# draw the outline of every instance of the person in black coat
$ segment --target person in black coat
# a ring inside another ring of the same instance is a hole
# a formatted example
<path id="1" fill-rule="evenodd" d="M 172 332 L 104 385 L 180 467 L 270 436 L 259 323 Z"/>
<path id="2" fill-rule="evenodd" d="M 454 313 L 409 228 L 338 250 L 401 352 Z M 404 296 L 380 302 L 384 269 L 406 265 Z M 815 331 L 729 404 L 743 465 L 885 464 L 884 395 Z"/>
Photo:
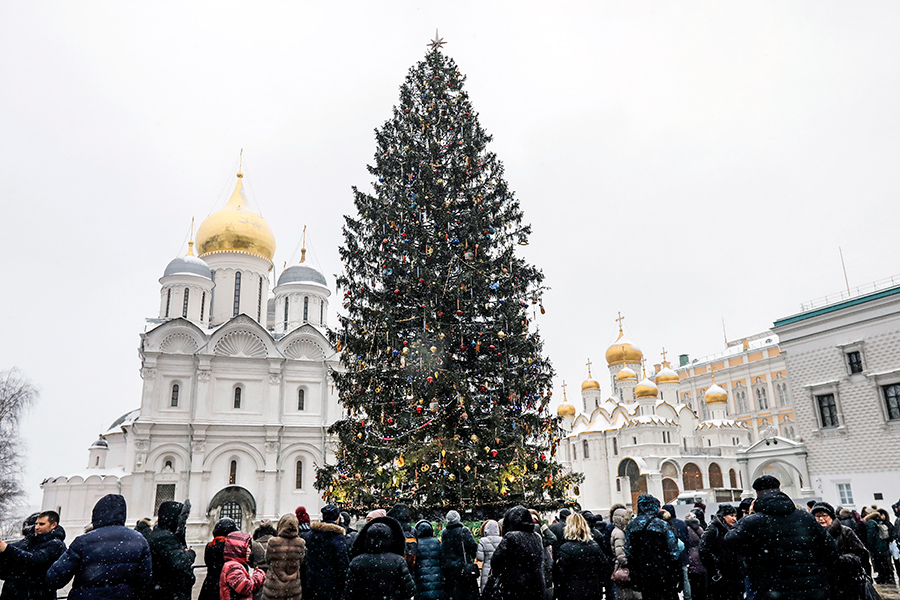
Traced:
<path id="1" fill-rule="evenodd" d="M 306 600 L 339 600 L 344 598 L 344 590 L 350 559 L 344 529 L 337 524 L 340 518 L 340 511 L 337 506 L 330 504 L 322 508 L 322 522 L 311 522 L 311 530 L 302 536 L 306 543 L 307 552 L 306 563 L 306 576 L 303 586 L 303 595 Z"/>
<path id="2" fill-rule="evenodd" d="M 722 504 L 701 536 L 699 548 L 699 555 L 701 562 L 707 573 L 707 600 L 740 600 L 744 597 L 745 583 L 745 578 L 740 560 L 734 551 L 725 544 L 725 537 L 737 520 L 737 511 L 732 505 Z"/>
<path id="3" fill-rule="evenodd" d="M 676 600 L 683 580 L 681 567 L 678 561 L 679 552 L 676 537 L 665 521 L 658 516 L 660 507 L 659 500 L 650 494 L 641 494 L 638 499 L 638 515 L 628 523 L 625 532 L 626 541 L 625 548 L 632 582 L 641 594 L 643 600 Z"/>
<path id="4" fill-rule="evenodd" d="M 501 527 L 503 538 L 494 553 L 491 563 L 491 577 L 485 589 L 495 588 L 494 597 L 498 600 L 544 600 L 546 592 L 542 565 L 544 549 L 540 535 L 536 532 L 531 513 L 521 505 L 508 510 L 502 521 Z"/>
<path id="5" fill-rule="evenodd" d="M 195 551 L 183 547 L 175 536 L 183 506 L 182 502 L 166 501 L 159 506 L 157 524 L 153 531 L 146 535 L 151 554 L 154 574 L 152 591 L 149 597 L 153 600 L 190 600 L 193 586 L 196 580 L 192 567 L 196 556 Z"/>
<path id="6" fill-rule="evenodd" d="M 447 513 L 447 525 L 441 536 L 442 550 L 441 561 L 446 600 L 467 600 L 478 589 L 478 578 L 467 573 L 467 565 L 474 564 L 477 551 L 477 544 L 471 531 L 461 523 L 458 511 L 452 510 Z M 529 522 L 531 517 L 529 512 Z"/>
<path id="7" fill-rule="evenodd" d="M 552 549 L 552 557 L 555 562 L 557 557 L 559 548 L 565 540 L 564 532 L 567 518 L 572 514 L 571 510 L 567 508 L 563 508 L 559 512 L 557 520 L 552 523 L 548 528 L 554 535 L 551 545 Z"/>
<path id="8" fill-rule="evenodd" d="M 441 565 L 442 551 L 442 545 L 440 541 L 433 537 L 434 533 L 431 523 L 425 519 L 416 524 L 417 544 L 417 554 L 415 562 L 415 572 L 416 596 L 417 600 L 438 600 L 443 597 L 444 590 L 443 577 Z"/>
<path id="9" fill-rule="evenodd" d="M 612 569 L 608 560 L 591 534 L 588 524 L 582 516 L 576 513 L 569 516 L 564 531 L 564 542 L 560 545 L 553 569 L 553 579 L 556 592 L 555 596 L 556 600 L 603 600 L 603 582 L 608 579 Z"/>
<path id="10" fill-rule="evenodd" d="M 685 596 L 691 596 L 690 591 L 690 586 L 688 574 L 688 543 L 689 541 L 688 528 L 684 520 L 677 519 L 674 505 L 670 504 L 665 504 L 660 509 L 670 515 L 666 521 L 678 540 L 684 544 L 684 550 L 679 554 L 678 561 L 682 569 L 682 583 L 685 590 Z"/>
<path id="11" fill-rule="evenodd" d="M 413 569 L 416 552 L 416 534 L 414 529 L 410 523 L 411 518 L 410 511 L 407 505 L 403 503 L 398 503 L 388 511 L 386 516 L 393 518 L 400 523 L 405 537 L 405 542 L 406 546 L 404 554 L 409 569 Z"/>
<path id="12" fill-rule="evenodd" d="M 221 573 L 225 563 L 224 554 L 225 541 L 228 534 L 238 531 L 237 525 L 231 518 L 223 517 L 217 521 L 213 529 L 213 540 L 208 543 L 204 551 L 204 561 L 207 569 L 207 573 L 197 600 L 220 600 L 220 581 Z"/>
<path id="13" fill-rule="evenodd" d="M 364 552 L 353 558 L 349 566 L 346 585 L 346 600 L 407 600 L 415 594 L 415 586 L 402 553 L 405 551 L 405 534 L 397 521 L 388 516 L 370 521 L 360 532 L 356 542 L 361 543 Z"/>
<path id="14" fill-rule="evenodd" d="M 55 600 L 56 596 L 55 589 L 48 585 L 45 578 L 48 569 L 66 550 L 65 540 L 66 534 L 63 528 L 58 525 L 59 515 L 54 511 L 46 511 L 38 516 L 28 537 L 14 544 L 7 544 L 0 539 L 0 562 L 3 566 L 3 577 L 6 581 L 0 594 L 0 600 L 25 599 L 32 600 Z"/>
<path id="15" fill-rule="evenodd" d="M 835 542 L 808 511 L 795 508 L 793 501 L 780 490 L 780 482 L 772 476 L 762 476 L 752 483 L 758 494 L 754 505 L 754 513 L 740 520 L 726 535 L 726 543 L 745 559 L 749 584 L 756 593 L 759 600 L 790 598 L 794 600 L 828 600 L 830 596 L 828 574 L 837 561 L 837 547 Z"/>
<path id="16" fill-rule="evenodd" d="M 147 540 L 139 533 L 125 526 L 126 514 L 126 503 L 124 497 L 118 494 L 108 494 L 97 501 L 92 512 L 92 530 L 76 538 L 68 549 L 51 567 L 47 574 L 47 583 L 55 589 L 63 588 L 74 576 L 74 583 L 68 596 L 69 600 L 135 600 L 149 597 L 152 580 L 152 561 Z"/>

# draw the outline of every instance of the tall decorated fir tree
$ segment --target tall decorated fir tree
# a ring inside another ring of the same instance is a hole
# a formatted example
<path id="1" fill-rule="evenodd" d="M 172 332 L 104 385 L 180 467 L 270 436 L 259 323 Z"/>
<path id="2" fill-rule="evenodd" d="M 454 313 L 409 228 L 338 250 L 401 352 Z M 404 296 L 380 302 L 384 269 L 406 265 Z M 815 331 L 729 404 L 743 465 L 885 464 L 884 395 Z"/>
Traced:
<path id="1" fill-rule="evenodd" d="M 443 54 L 437 39 L 424 59 L 410 70 L 391 118 L 376 132 L 377 150 L 369 171 L 374 178 L 372 195 L 354 188 L 357 217 L 345 217 L 344 242 L 340 250 L 345 272 L 337 279 L 345 311 L 331 340 L 342 353 L 343 372 L 333 374 L 347 415 L 330 428 L 339 438 L 335 464 L 318 468 L 316 486 L 327 498 L 359 511 L 388 506 L 401 499 L 424 509 L 482 507 L 489 510 L 519 503 L 545 508 L 558 507 L 581 477 L 567 473 L 553 460 L 560 430 L 557 418 L 547 411 L 553 372 L 531 318 L 542 311 L 543 274 L 516 254 L 517 246 L 527 244 L 530 227 L 503 177 L 503 165 L 486 147 L 491 138 L 481 127 L 454 61 Z"/>

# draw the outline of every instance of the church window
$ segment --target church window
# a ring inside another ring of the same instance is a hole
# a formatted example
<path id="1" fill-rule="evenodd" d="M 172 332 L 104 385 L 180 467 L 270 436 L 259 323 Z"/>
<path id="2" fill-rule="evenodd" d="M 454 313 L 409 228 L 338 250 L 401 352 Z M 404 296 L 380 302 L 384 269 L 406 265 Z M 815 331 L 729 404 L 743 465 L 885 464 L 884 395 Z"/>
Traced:
<path id="1" fill-rule="evenodd" d="M 97 456 L 95 458 L 95 466 L 99 466 L 99 462 L 100 458 L 101 457 Z"/>
<path id="2" fill-rule="evenodd" d="M 242 388 L 239 386 L 234 388 L 233 403 L 233 408 L 237 409 L 241 409 L 242 399 Z"/>
<path id="3" fill-rule="evenodd" d="M 324 304 L 325 304 L 324 300 L 320 300 L 319 306 L 320 310 L 319 319 L 319 324 L 323 326 L 325 325 L 324 314 Z"/>
<path id="4" fill-rule="evenodd" d="M 167 292 L 167 296 L 165 313 L 165 317 L 168 318 L 169 316 L 170 307 L 172 291 L 170 287 Z"/>
<path id="5" fill-rule="evenodd" d="M 577 460 L 578 459 L 577 452 L 577 447 L 574 443 L 572 446 L 573 458 L 573 460 Z"/>
<path id="6" fill-rule="evenodd" d="M 617 478 L 616 483 L 616 490 L 617 492 L 621 492 L 621 479 Z"/>
<path id="7" fill-rule="evenodd" d="M 296 462 L 295 477 L 295 489 L 303 489 L 303 463 L 300 459 Z"/>
<path id="8" fill-rule="evenodd" d="M 235 274 L 234 287 L 233 314 L 233 316 L 238 316 L 240 309 L 240 301 L 241 279 L 241 272 L 237 271 Z"/>
<path id="9" fill-rule="evenodd" d="M 168 470 L 172 470 L 174 469 L 172 460 L 166 460 L 164 466 L 164 468 Z"/>
<path id="10" fill-rule="evenodd" d="M 259 279 L 258 294 L 258 321 L 262 322 L 262 302 L 263 280 L 261 275 Z"/>
<path id="11" fill-rule="evenodd" d="M 709 479 L 710 487 L 715 488 L 720 488 L 724 487 L 723 481 L 723 477 L 721 469 L 717 463 L 711 463 L 709 467 Z"/>
<path id="12" fill-rule="evenodd" d="M 735 470 L 730 468 L 729 473 L 730 487 L 733 488 L 738 488 L 737 476 Z"/>
<path id="13" fill-rule="evenodd" d="M 170 404 L 171 407 L 178 407 L 179 403 L 179 397 L 180 387 L 177 383 L 172 385 L 172 390 Z"/>
<path id="14" fill-rule="evenodd" d="M 305 298 L 304 296 L 303 309 L 303 321 L 304 323 L 308 322 L 309 304 L 309 298 L 307 295 Z"/>
<path id="15" fill-rule="evenodd" d="M 228 481 L 229 485 L 236 485 L 237 463 L 236 459 L 230 462 L 229 473 L 229 477 Z"/>
<path id="16" fill-rule="evenodd" d="M 206 294 L 204 291 L 201 296 L 200 317 L 200 321 L 203 321 L 205 316 L 205 300 Z"/>
<path id="17" fill-rule="evenodd" d="M 286 332 L 288 328 L 289 318 L 289 308 L 290 300 L 288 296 L 285 296 L 284 301 L 284 305 L 283 326 Z"/>
<path id="18" fill-rule="evenodd" d="M 301 388 L 298 391 L 298 410 L 301 411 L 305 410 L 305 390 Z"/>
<path id="19" fill-rule="evenodd" d="M 590 457 L 589 444 L 587 440 L 584 440 L 582 445 L 583 447 L 583 451 L 584 459 L 589 459 Z"/>
<path id="20" fill-rule="evenodd" d="M 155 498 L 153 516 L 158 515 L 158 511 L 161 504 L 165 502 L 174 500 L 175 496 L 175 484 L 157 484 Z"/>
<path id="21" fill-rule="evenodd" d="M 834 394 L 824 394 L 816 396 L 816 401 L 818 406 L 821 425 L 822 428 L 833 428 L 839 426 L 836 403 Z"/>
<path id="22" fill-rule="evenodd" d="M 702 473 L 697 465 L 693 463 L 687 463 L 683 469 L 683 483 L 685 491 L 694 491 L 703 489 Z"/>
<path id="23" fill-rule="evenodd" d="M 614 455 L 618 455 L 618 448 L 617 439 L 613 437 L 612 441 L 613 453 Z"/>
<path id="24" fill-rule="evenodd" d="M 189 289 L 185 287 L 183 298 L 183 318 L 187 318 L 188 314 L 189 296 Z"/>
<path id="25" fill-rule="evenodd" d="M 633 439 L 633 445 L 636 445 L 637 443 L 637 438 L 633 436 L 632 441 Z"/>

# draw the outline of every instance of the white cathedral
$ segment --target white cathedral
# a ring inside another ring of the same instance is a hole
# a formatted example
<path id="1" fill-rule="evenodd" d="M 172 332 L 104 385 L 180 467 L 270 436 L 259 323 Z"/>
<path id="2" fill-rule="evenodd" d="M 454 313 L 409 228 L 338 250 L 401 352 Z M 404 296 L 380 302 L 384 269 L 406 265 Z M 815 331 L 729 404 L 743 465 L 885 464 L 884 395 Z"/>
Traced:
<path id="1" fill-rule="evenodd" d="M 225 207 L 209 216 L 197 230 L 197 257 L 190 241 L 187 255 L 170 261 L 161 278 L 159 318 L 150 319 L 140 342 L 142 394 L 140 407 L 121 416 L 89 448 L 88 464 L 82 472 L 44 480 L 42 510 L 57 510 L 74 533 L 89 522 L 94 502 L 108 493 L 122 493 L 127 501 L 129 524 L 152 515 L 165 500 L 191 501 L 187 540 L 207 542 L 216 519 L 230 515 L 247 532 L 262 518 L 274 519 L 302 504 L 314 516 L 323 503 L 314 487 L 315 467 L 333 459 L 326 430 L 342 414 L 328 371 L 340 368 L 338 355 L 325 337 L 330 292 L 323 274 L 301 261 L 283 271 L 270 295 L 275 239 L 267 222 L 249 209 L 239 171 L 235 188 Z"/>
<path id="2" fill-rule="evenodd" d="M 626 338 L 620 325 L 618 340 L 606 350 L 612 396 L 604 400 L 599 382 L 589 376 L 582 384 L 580 407 L 566 400 L 557 408 L 567 434 L 561 445 L 559 460 L 574 472 L 584 473 L 585 479 L 573 495 L 584 509 L 604 511 L 616 503 L 636 506 L 638 494 L 649 493 L 666 502 L 673 502 L 681 495 L 704 495 L 708 502 L 736 501 L 749 485 L 745 465 L 739 464 L 739 457 L 751 444 L 749 428 L 727 417 L 727 391 L 714 383 L 704 393 L 710 416 L 702 419 L 687 405 L 681 402 L 678 374 L 664 361 L 660 370 L 638 381 L 644 358 L 640 349 Z"/>

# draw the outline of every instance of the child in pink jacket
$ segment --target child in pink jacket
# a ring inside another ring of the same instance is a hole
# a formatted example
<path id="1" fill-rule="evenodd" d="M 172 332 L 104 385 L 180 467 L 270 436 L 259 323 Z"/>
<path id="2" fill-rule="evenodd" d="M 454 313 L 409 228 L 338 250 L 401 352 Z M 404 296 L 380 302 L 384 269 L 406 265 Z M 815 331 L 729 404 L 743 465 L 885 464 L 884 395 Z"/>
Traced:
<path id="1" fill-rule="evenodd" d="M 224 552 L 225 563 L 220 578 L 220 600 L 252 600 L 253 593 L 262 588 L 265 578 L 265 574 L 262 570 L 248 567 L 247 563 L 250 553 L 251 535 L 238 531 L 228 534 L 225 541 Z"/>

